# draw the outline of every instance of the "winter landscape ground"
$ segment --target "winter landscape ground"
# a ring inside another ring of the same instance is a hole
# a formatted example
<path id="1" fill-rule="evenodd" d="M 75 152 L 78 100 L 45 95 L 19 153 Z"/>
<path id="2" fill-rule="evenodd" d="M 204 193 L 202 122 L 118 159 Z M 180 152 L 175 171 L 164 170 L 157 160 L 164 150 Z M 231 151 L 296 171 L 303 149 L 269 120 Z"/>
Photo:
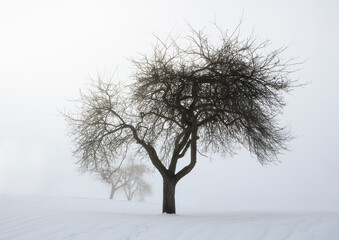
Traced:
<path id="1" fill-rule="evenodd" d="M 0 240 L 73 239 L 89 240 L 96 239 L 165 239 L 192 239 L 196 240 L 205 239 L 265 239 L 270 240 L 281 239 L 311 240 L 309 239 L 330 240 L 339 239 L 339 211 L 334 211 L 250 211 L 231 211 L 227 212 L 206 211 L 190 206 L 178 206 L 178 215 L 161 215 L 161 205 L 141 202 L 113 201 L 102 199 L 69 198 L 30 197 L 14 196 L 0 196 Z"/>

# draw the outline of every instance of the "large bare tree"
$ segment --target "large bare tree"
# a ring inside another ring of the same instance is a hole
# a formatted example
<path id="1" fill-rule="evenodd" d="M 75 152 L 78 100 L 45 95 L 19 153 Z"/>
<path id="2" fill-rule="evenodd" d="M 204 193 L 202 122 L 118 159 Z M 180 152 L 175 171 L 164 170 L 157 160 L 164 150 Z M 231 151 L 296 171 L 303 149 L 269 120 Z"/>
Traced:
<path id="1" fill-rule="evenodd" d="M 123 84 L 101 79 L 96 79 L 87 92 L 82 92 L 78 112 L 66 114 L 76 148 L 75 152 L 78 157 L 78 162 L 83 168 L 94 169 L 111 163 L 112 159 L 118 158 L 131 149 L 136 150 L 135 146 L 139 147 L 140 154 L 149 159 L 163 177 L 163 213 L 175 213 L 175 185 L 195 167 L 199 152 L 222 153 L 233 152 L 235 146 L 243 146 L 256 156 L 261 165 L 277 160 L 277 154 L 286 149 L 286 142 L 291 138 L 287 130 L 278 124 L 277 115 L 285 105 L 283 95 L 295 86 L 290 76 L 293 61 L 284 61 L 280 55 L 285 49 L 269 50 L 269 41 L 260 42 L 252 35 L 242 41 L 238 30 L 230 34 L 217 29 L 220 34 L 219 40 L 213 41 L 203 31 L 197 31 L 191 28 L 189 34 L 183 37 L 162 39 L 158 38 L 152 53 L 133 60 L 134 72 L 131 84 Z M 178 169 L 178 162 L 183 160 L 186 155 L 189 162 L 182 168 Z"/>

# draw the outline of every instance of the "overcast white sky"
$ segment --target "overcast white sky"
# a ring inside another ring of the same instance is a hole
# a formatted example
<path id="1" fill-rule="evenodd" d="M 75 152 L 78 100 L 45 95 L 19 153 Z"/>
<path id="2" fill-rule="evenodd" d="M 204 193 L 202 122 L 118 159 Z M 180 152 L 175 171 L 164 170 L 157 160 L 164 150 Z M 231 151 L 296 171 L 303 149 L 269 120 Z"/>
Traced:
<path id="1" fill-rule="evenodd" d="M 285 56 L 296 57 L 306 61 L 296 75 L 302 82 L 311 82 L 308 86 L 298 89 L 286 97 L 288 104 L 281 119 L 291 127 L 297 138 L 290 143 L 291 150 L 280 156 L 281 163 L 275 166 L 263 167 L 246 152 L 224 159 L 216 155 L 213 162 L 200 156 L 196 168 L 177 185 L 177 203 L 186 204 L 190 202 L 204 206 L 212 205 L 226 209 L 265 208 L 318 208 L 339 207 L 339 111 L 338 76 L 339 36 L 338 1 L 291 1 L 254 1 L 246 0 L 238 1 L 198 0 L 146 1 L 71 0 L 49 1 L 0 0 L 0 194 L 12 194 L 92 197 L 107 198 L 110 188 L 88 176 L 80 175 L 71 154 L 72 146 L 66 134 L 66 124 L 57 111 L 72 106 L 65 100 L 77 98 L 79 87 L 84 87 L 90 76 L 111 71 L 118 67 L 121 80 L 127 79 L 129 72 L 127 62 L 124 58 L 149 51 L 154 34 L 163 34 L 184 29 L 187 21 L 195 28 L 202 28 L 215 20 L 222 29 L 234 29 L 244 14 L 242 29 L 244 37 L 253 30 L 263 40 L 270 39 L 275 47 L 290 45 Z M 162 184 L 158 175 L 152 181 L 155 187 L 152 201 L 161 202 Z"/>

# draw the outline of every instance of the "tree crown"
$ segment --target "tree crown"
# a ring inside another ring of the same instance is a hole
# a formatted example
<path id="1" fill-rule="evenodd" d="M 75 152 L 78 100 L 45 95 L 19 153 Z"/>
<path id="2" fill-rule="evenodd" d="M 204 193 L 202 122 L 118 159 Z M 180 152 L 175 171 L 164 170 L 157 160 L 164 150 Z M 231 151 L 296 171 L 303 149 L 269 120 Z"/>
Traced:
<path id="1" fill-rule="evenodd" d="M 242 145 L 255 155 L 261 164 L 274 161 L 278 153 L 286 148 L 285 142 L 291 137 L 288 131 L 277 123 L 277 116 L 285 104 L 282 93 L 292 90 L 294 81 L 290 78 L 291 68 L 295 63 L 291 60 L 285 61 L 280 57 L 285 48 L 268 51 L 269 41 L 259 42 L 252 35 L 243 41 L 236 32 L 230 35 L 221 31 L 218 43 L 214 44 L 203 31 L 192 30 L 185 38 L 187 44 L 179 44 L 179 40 L 169 37 L 163 42 L 159 37 L 151 55 L 132 60 L 135 70 L 132 77 L 133 83 L 128 85 L 118 84 L 113 81 L 106 81 L 99 78 L 88 92 L 82 93 L 78 114 L 65 114 L 71 128 L 71 134 L 76 144 L 76 152 L 80 165 L 85 169 L 107 168 L 114 159 L 120 159 L 136 142 L 140 151 L 149 157 L 156 168 L 163 174 L 167 171 L 175 172 L 177 161 L 185 155 L 188 149 L 216 152 L 231 152 L 235 145 Z M 185 173 L 189 172 L 195 165 L 195 159 Z"/>
<path id="2" fill-rule="evenodd" d="M 183 131 L 191 132 L 193 122 L 198 130 L 200 146 L 204 151 L 209 150 L 223 152 L 231 152 L 235 144 L 240 144 L 254 153 L 262 164 L 273 161 L 279 151 L 286 148 L 285 142 L 291 137 L 285 127 L 279 127 L 277 123 L 277 115 L 285 105 L 283 93 L 292 90 L 294 81 L 290 77 L 290 67 L 295 64 L 292 60 L 284 61 L 280 58 L 284 48 L 268 52 L 269 41 L 259 42 L 251 36 L 244 40 L 239 40 L 239 34 L 234 33 L 230 35 L 221 31 L 219 44 L 213 44 L 204 32 L 191 29 L 191 33 L 185 38 L 188 44 L 179 45 L 177 40 L 170 37 L 165 41 L 158 39 L 158 43 L 154 48 L 153 54 L 133 61 L 136 68 L 133 87 L 133 101 L 141 115 L 142 121 L 153 123 L 150 141 L 158 138 L 165 139 L 164 152 L 170 153 L 175 145 L 166 143 L 174 141 L 175 137 Z"/>

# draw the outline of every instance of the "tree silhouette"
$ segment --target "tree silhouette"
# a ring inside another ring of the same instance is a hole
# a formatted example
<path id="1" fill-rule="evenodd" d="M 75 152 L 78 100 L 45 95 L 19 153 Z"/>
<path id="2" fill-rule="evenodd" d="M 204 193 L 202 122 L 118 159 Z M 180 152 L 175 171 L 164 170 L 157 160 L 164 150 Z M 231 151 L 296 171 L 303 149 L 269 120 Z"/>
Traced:
<path id="1" fill-rule="evenodd" d="M 118 169 L 110 170 L 112 169 L 97 169 L 95 172 L 97 173 L 100 180 L 106 183 L 110 184 L 111 188 L 109 199 L 113 199 L 115 195 L 115 194 L 118 190 L 123 188 L 125 183 L 123 181 L 123 172 Z"/>
<path id="2" fill-rule="evenodd" d="M 126 197 L 129 201 L 133 199 L 134 197 L 138 196 L 140 201 L 141 200 L 145 200 L 143 199 L 148 196 L 152 193 L 152 189 L 150 184 L 145 180 L 145 175 L 149 174 L 152 172 L 151 171 L 146 165 L 142 164 L 138 164 L 133 161 L 132 160 L 122 171 L 124 172 L 123 177 L 123 182 L 125 183 L 123 189 Z"/>
<path id="3" fill-rule="evenodd" d="M 96 80 L 88 91 L 81 94 L 79 110 L 77 114 L 66 114 L 76 148 L 75 152 L 80 165 L 88 169 L 107 165 L 110 159 L 121 157 L 125 152 L 138 146 L 140 154 L 149 159 L 163 177 L 163 212 L 175 214 L 175 188 L 178 181 L 188 174 L 196 166 L 198 152 L 225 153 L 233 151 L 236 146 L 243 146 L 256 156 L 261 165 L 277 160 L 277 154 L 286 149 L 286 143 L 290 138 L 288 131 L 277 123 L 277 116 L 285 105 L 283 95 L 295 86 L 290 76 L 291 68 L 296 64 L 291 60 L 285 61 L 280 57 L 285 48 L 269 51 L 269 41 L 259 42 L 253 35 L 241 41 L 239 31 L 229 34 L 220 30 L 220 39 L 214 43 L 203 30 L 197 31 L 191 28 L 189 34 L 183 38 L 174 38 L 170 36 L 163 40 L 158 38 L 151 55 L 145 55 L 132 61 L 134 65 L 133 83 L 128 85 L 100 79 Z M 187 155 L 190 163 L 178 170 L 177 164 Z"/>
<path id="4" fill-rule="evenodd" d="M 95 172 L 98 176 L 100 180 L 106 183 L 110 184 L 111 188 L 110 197 L 108 198 L 112 199 L 117 191 L 122 190 L 129 201 L 138 196 L 140 200 L 144 200 L 144 198 L 148 196 L 152 193 L 152 189 L 150 184 L 145 180 L 145 175 L 150 174 L 151 170 L 145 165 L 141 163 L 136 163 L 134 159 L 128 158 L 126 163 L 123 164 L 117 168 L 113 167 L 109 169 L 96 169 Z"/>

